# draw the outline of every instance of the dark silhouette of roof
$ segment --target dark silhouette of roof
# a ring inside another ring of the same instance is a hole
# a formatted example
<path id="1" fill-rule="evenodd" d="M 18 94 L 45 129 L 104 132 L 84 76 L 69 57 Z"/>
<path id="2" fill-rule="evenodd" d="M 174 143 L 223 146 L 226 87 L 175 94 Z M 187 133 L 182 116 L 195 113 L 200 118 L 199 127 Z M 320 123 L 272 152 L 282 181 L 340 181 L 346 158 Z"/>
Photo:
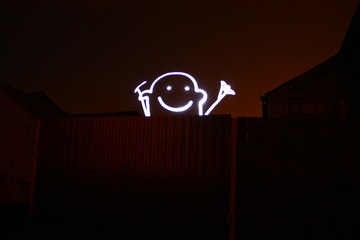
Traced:
<path id="1" fill-rule="evenodd" d="M 356 56 L 360 57 L 360 3 L 355 11 L 355 12 L 343 42 L 339 52 L 339 56 L 340 55 L 345 58 L 352 58 Z"/>
<path id="2" fill-rule="evenodd" d="M 0 83 L 0 91 L 4 92 L 6 95 L 14 101 L 21 107 L 29 113 L 36 118 L 57 117 L 64 117 L 69 115 L 64 111 L 51 99 L 47 93 L 43 91 L 39 92 L 29 93 L 25 93 L 19 90 L 9 86 L 1 82 Z"/>
<path id="3" fill-rule="evenodd" d="M 320 74 L 325 71 L 331 69 L 337 65 L 339 61 L 339 59 L 338 55 L 335 55 L 328 59 L 322 63 L 314 67 L 308 71 L 291 80 L 284 83 L 272 90 L 266 93 L 264 97 L 262 98 L 266 98 L 267 95 L 277 96 L 282 94 L 283 93 L 288 93 L 288 92 L 297 88 L 301 88 L 302 87 L 302 83 L 306 82 L 310 80 L 310 81 L 319 74 Z"/>
<path id="4" fill-rule="evenodd" d="M 61 117 L 88 117 L 125 116 L 142 116 L 136 111 L 115 112 L 103 113 L 77 114 L 72 114 L 68 113 L 61 109 L 49 95 L 44 91 L 35 92 L 31 93 L 26 93 L 0 82 L 0 91 L 4 92 L 4 93 L 14 101 L 21 107 L 29 113 L 36 118 Z"/>
<path id="5" fill-rule="evenodd" d="M 342 64 L 345 64 L 350 66 L 352 72 L 356 74 L 357 69 L 360 68 L 360 61 L 359 63 L 360 55 L 360 17 L 360 3 L 355 12 L 341 47 L 338 54 L 331 57 L 322 63 L 314 67 L 306 72 L 302 74 L 266 93 L 261 98 L 263 102 L 267 101 L 270 95 L 274 97 L 297 88 L 301 88 L 304 82 L 312 81 L 317 75 L 334 68 Z"/>

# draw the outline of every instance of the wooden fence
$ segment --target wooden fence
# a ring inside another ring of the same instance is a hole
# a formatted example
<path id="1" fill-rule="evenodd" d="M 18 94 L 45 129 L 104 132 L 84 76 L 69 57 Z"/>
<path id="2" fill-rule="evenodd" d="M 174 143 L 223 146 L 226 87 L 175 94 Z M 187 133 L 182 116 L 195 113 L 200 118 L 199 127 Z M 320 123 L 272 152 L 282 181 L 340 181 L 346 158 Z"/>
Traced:
<path id="1" fill-rule="evenodd" d="M 334 120 L 322 119 L 314 120 L 238 118 L 238 139 L 237 164 L 236 239 L 265 239 L 269 238 L 284 239 L 356 239 L 359 233 L 360 199 L 360 133 L 359 120 Z"/>
<path id="2" fill-rule="evenodd" d="M 360 214 L 360 129 L 358 120 L 311 120 L 246 118 L 232 119 L 228 116 L 188 117 L 164 117 L 147 118 L 139 117 L 105 117 L 50 119 L 41 120 L 38 149 L 34 212 L 40 216 L 55 216 L 84 222 L 85 229 L 89 229 L 87 219 L 91 219 L 97 227 L 100 222 L 115 223 L 115 227 L 105 229 L 125 229 L 130 226 L 136 226 L 130 232 L 141 232 L 142 236 L 159 237 L 160 232 L 164 238 L 253 239 L 275 238 L 280 239 L 352 239 L 360 225 L 358 218 Z M 149 225 L 145 232 L 140 230 Z"/>
<path id="3" fill-rule="evenodd" d="M 41 121 L 41 125 L 37 166 L 34 211 L 34 215 L 61 218 L 67 220 L 74 219 L 78 222 L 90 219 L 98 224 L 104 221 L 108 224 L 116 222 L 123 230 L 131 226 L 139 226 L 152 225 L 147 231 L 154 231 L 156 238 L 164 231 L 153 226 L 165 225 L 173 230 L 171 238 L 187 233 L 203 235 L 224 237 L 228 232 L 227 217 L 229 210 L 229 194 L 231 150 L 231 116 L 211 116 L 207 117 L 108 117 L 45 119 Z"/>

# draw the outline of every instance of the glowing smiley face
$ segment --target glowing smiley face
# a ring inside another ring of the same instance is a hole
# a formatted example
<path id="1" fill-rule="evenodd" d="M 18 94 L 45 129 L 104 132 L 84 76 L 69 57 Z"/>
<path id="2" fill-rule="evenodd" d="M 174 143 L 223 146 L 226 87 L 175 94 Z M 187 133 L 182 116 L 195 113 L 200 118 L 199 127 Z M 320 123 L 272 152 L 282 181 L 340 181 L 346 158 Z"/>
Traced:
<path id="1" fill-rule="evenodd" d="M 196 113 L 203 116 L 203 104 L 206 100 L 207 96 L 206 92 L 203 90 L 198 88 L 197 82 L 195 80 L 191 75 L 185 73 L 175 72 L 162 75 L 157 80 L 156 85 L 154 89 L 154 93 L 157 97 L 157 100 L 163 108 L 171 112 L 184 112 L 192 108 L 197 108 Z"/>
<path id="2" fill-rule="evenodd" d="M 145 116 L 149 117 L 154 109 L 161 109 L 170 112 L 186 112 L 190 114 L 197 114 L 200 116 L 205 115 L 209 115 L 212 110 L 216 107 L 225 96 L 230 95 L 235 95 L 235 92 L 231 88 L 231 86 L 221 79 L 220 83 L 220 87 L 217 99 L 204 114 L 203 106 L 207 99 L 207 94 L 204 90 L 199 88 L 195 79 L 189 74 L 182 72 L 171 72 L 164 74 L 154 80 L 149 89 L 141 91 L 140 87 L 147 83 L 146 81 L 142 82 L 139 86 L 137 86 L 134 92 L 139 94 L 138 99 L 141 103 Z"/>
<path id="3" fill-rule="evenodd" d="M 187 104 L 181 107 L 172 107 L 166 104 L 163 100 L 161 96 L 158 96 L 158 100 L 162 107 L 170 111 L 175 112 L 182 112 L 187 110 L 193 105 L 193 101 L 191 100 L 189 100 Z M 167 91 L 172 91 L 173 89 L 172 85 L 168 85 L 166 88 Z M 190 91 L 190 87 L 186 85 L 184 88 L 185 91 Z"/>
<path id="4" fill-rule="evenodd" d="M 150 116 L 150 98 L 152 101 L 152 107 L 155 108 L 154 98 L 162 108 L 168 111 L 173 112 L 182 112 L 189 111 L 195 112 L 199 115 L 203 115 L 203 105 L 207 99 L 207 95 L 205 91 L 199 88 L 197 83 L 195 79 L 190 75 L 186 73 L 182 72 L 171 72 L 162 75 L 154 80 L 152 84 L 148 90 L 140 91 L 139 87 L 146 83 L 144 82 L 134 90 L 139 93 L 139 101 L 141 101 L 146 116 Z"/>

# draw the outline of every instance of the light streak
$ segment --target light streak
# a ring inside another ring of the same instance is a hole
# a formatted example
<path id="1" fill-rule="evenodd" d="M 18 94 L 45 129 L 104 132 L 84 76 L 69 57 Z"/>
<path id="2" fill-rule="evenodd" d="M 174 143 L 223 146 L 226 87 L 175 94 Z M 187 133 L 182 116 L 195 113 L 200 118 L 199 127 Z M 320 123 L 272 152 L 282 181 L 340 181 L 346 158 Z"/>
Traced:
<path id="1" fill-rule="evenodd" d="M 179 107 L 171 107 L 164 103 L 164 102 L 160 96 L 159 95 L 158 100 L 162 107 L 170 111 L 175 112 L 181 112 L 185 111 L 191 107 L 193 103 L 193 101 L 189 101 L 185 106 Z"/>

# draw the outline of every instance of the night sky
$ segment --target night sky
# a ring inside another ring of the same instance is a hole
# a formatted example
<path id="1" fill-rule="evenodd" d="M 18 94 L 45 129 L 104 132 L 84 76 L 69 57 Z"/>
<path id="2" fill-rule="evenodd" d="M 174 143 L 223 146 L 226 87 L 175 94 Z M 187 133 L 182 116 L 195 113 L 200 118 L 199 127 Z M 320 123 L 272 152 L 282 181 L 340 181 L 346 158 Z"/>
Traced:
<path id="1" fill-rule="evenodd" d="M 164 73 L 171 71 L 181 71 L 189 73 L 197 79 L 200 87 L 208 92 L 209 98 L 205 108 L 210 106 L 216 99 L 220 85 L 220 80 L 225 80 L 236 91 L 236 96 L 227 96 L 212 113 L 219 114 L 231 114 L 235 116 L 261 116 L 261 107 L 260 96 L 287 81 L 310 69 L 338 52 L 359 0 L 299 0 L 197 1 L 142 1 L 130 0 L 122 1 L 110 0 L 76 1 L 72 0 L 52 1 L 20 1 L 12 0 L 2 4 L 2 22 L 1 54 L 2 60 L 1 81 L 26 92 L 45 90 L 61 108 L 70 113 L 92 113 L 135 110 L 142 113 L 141 105 L 133 91 L 137 85 L 144 81 L 150 82 Z"/>

